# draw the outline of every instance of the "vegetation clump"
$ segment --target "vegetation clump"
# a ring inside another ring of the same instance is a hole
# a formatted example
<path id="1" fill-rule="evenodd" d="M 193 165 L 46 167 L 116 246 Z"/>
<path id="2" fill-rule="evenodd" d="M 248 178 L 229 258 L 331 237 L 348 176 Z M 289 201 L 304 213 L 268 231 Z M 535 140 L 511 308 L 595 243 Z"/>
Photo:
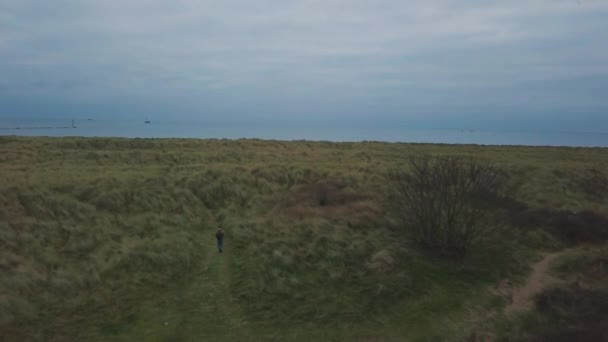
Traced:
<path id="1" fill-rule="evenodd" d="M 542 329 L 541 332 L 534 337 L 535 340 L 554 341 L 600 341 L 605 340 L 608 335 L 608 291 L 604 289 L 592 289 L 574 286 L 565 288 L 554 288 L 546 290 L 539 295 L 536 300 L 536 305 L 541 312 L 549 316 L 555 321 L 560 322 L 557 327 L 551 326 L 551 329 Z"/>
<path id="2" fill-rule="evenodd" d="M 492 205 L 502 196 L 505 187 L 505 183 L 501 172 L 493 165 L 473 158 L 450 156 L 431 157 L 427 156 L 414 156 L 409 159 L 408 167 L 394 170 L 390 174 L 391 195 L 389 200 L 394 212 L 407 232 L 416 245 L 444 256 L 462 258 L 473 243 L 488 233 L 495 223 L 492 219 L 494 213 Z"/>
<path id="3" fill-rule="evenodd" d="M 582 189 L 592 200 L 600 201 L 604 201 L 608 196 L 608 176 L 606 170 L 608 169 L 598 166 L 586 169 L 581 180 L 579 182 Z"/>
<path id="4" fill-rule="evenodd" d="M 523 211 L 517 215 L 515 222 L 521 226 L 528 227 L 542 227 L 555 236 L 563 241 L 567 244 L 574 245 L 580 243 L 602 243 L 608 240 L 608 218 L 602 214 L 594 211 L 586 210 L 578 212 L 547 208 L 536 208 Z"/>

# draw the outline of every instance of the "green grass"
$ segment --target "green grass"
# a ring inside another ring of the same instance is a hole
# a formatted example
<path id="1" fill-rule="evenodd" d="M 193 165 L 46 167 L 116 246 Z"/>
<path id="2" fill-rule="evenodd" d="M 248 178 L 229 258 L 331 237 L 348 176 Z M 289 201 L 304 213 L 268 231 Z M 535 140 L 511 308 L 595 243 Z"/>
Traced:
<path id="1" fill-rule="evenodd" d="M 478 244 L 463 263 L 435 259 L 410 247 L 385 209 L 386 173 L 415 153 L 475 156 L 496 164 L 507 172 L 514 198 L 531 206 L 608 212 L 606 200 L 589 191 L 581 175 L 593 168 L 595 177 L 607 176 L 608 156 L 606 149 L 451 145 L 242 140 L 54 138 L 0 137 L 0 244 L 0 335 L 12 340 L 114 340 L 118 341 L 241 340 L 246 337 L 265 340 L 329 340 L 362 339 L 461 340 L 479 328 L 486 314 L 500 309 L 503 301 L 486 290 L 504 277 L 522 279 L 536 250 L 560 247 L 556 241 L 546 241 L 543 231 L 504 230 Z M 213 233 L 218 223 L 226 228 L 226 255 L 216 255 Z"/>

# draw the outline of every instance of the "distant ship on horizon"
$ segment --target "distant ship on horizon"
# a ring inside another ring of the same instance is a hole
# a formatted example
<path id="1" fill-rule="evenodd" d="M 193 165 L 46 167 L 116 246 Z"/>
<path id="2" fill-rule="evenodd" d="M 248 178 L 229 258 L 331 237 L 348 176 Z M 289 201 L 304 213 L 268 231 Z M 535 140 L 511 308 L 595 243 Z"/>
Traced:
<path id="1" fill-rule="evenodd" d="M 150 124 L 150 120 L 148 119 L 146 119 L 145 122 L 145 124 Z"/>

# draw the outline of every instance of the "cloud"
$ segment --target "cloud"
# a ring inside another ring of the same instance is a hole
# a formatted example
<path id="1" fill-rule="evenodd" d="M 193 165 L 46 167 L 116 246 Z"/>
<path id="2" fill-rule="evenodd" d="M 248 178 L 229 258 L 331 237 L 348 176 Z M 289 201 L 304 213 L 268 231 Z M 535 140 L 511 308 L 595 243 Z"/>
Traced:
<path id="1" fill-rule="evenodd" d="M 0 86 L 3 98 L 56 97 L 65 102 L 86 100 L 91 102 L 128 97 L 132 101 L 164 101 L 168 106 L 188 103 L 188 108 L 234 108 L 286 113 L 281 109 L 314 108 L 326 113 L 359 106 L 395 108 L 410 106 L 431 106 L 438 101 L 445 105 L 508 105 L 512 102 L 526 104 L 527 92 L 539 93 L 538 83 L 569 84 L 567 96 L 555 87 L 548 87 L 544 96 L 536 96 L 535 105 L 608 107 L 608 100 L 602 96 L 589 96 L 588 80 L 608 77 L 608 2 L 601 0 L 560 0 L 491 2 L 478 0 L 398 1 L 327 0 L 323 1 L 207 1 L 181 0 L 168 2 L 157 0 L 89 1 L 59 0 L 44 2 L 29 0 L 3 0 L 0 4 Z"/>

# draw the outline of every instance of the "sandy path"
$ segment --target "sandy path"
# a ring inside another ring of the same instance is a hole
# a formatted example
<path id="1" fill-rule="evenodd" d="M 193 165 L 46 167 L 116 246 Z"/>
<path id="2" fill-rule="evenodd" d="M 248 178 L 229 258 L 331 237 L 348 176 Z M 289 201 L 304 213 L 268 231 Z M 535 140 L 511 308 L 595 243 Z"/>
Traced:
<path id="1" fill-rule="evenodd" d="M 557 280 L 548 274 L 549 267 L 554 260 L 565 253 L 565 251 L 544 254 L 544 258 L 532 266 L 532 271 L 525 283 L 522 287 L 514 288 L 512 294 L 512 302 L 506 306 L 505 311 L 507 315 L 532 308 L 534 303 L 534 296 L 539 293 L 545 288 Z"/>

